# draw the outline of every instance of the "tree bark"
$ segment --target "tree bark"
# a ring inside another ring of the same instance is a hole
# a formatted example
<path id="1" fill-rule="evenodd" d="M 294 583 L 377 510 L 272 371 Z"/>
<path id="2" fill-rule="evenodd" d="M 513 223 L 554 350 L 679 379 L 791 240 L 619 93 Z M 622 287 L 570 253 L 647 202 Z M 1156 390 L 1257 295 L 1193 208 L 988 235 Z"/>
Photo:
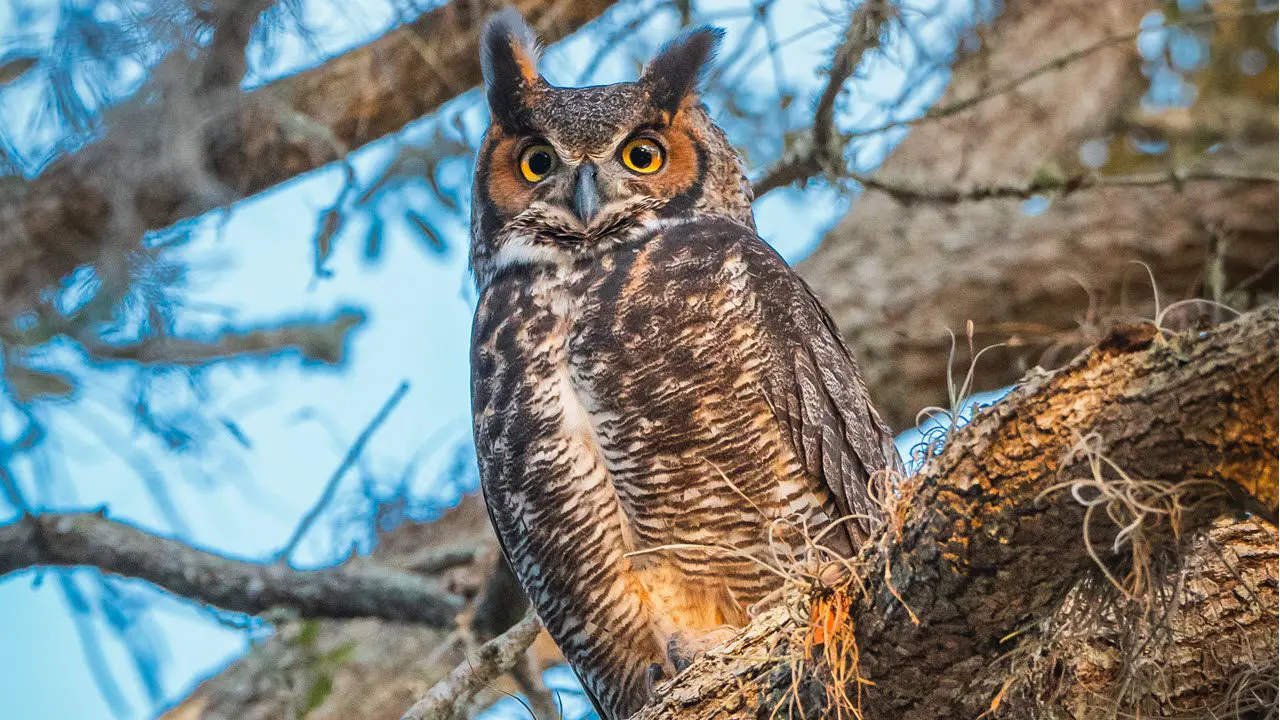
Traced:
<path id="1" fill-rule="evenodd" d="M 103 273 L 118 272 L 129 251 L 139 248 L 143 234 L 250 196 L 332 162 L 434 110 L 480 82 L 478 33 L 493 4 L 457 0 L 443 5 L 361 47 L 334 58 L 317 67 L 242 94 L 231 77 L 231 87 L 196 82 L 207 73 L 175 56 L 159 66 L 141 96 L 113 112 L 105 138 L 57 161 L 30 182 L 0 182 L 0 321 L 29 311 L 63 277 L 83 264 L 97 264 Z M 557 41 L 599 15 L 617 0 L 523 0 L 514 3 L 546 42 Z M 161 89 L 159 101 L 147 103 L 146 95 Z"/>
<path id="2" fill-rule="evenodd" d="M 977 347 L 1016 339 L 1012 346 L 987 353 L 977 367 L 979 390 L 1006 386 L 1036 364 L 1051 368 L 1096 341 L 1112 317 L 1154 316 L 1147 273 L 1133 261 L 1147 263 L 1166 300 L 1212 295 L 1206 275 L 1219 262 L 1226 292 L 1240 285 L 1244 297 L 1228 299 L 1243 307 L 1275 297 L 1277 186 L 1218 182 L 1151 188 L 1102 187 L 1051 199 L 1040 214 L 1026 214 L 1022 200 L 1000 199 L 954 204 L 911 202 L 869 189 L 798 269 L 824 301 L 859 360 L 877 406 L 895 428 L 912 427 L 916 411 L 929 406 L 947 406 L 948 328 L 963 336 L 966 321 L 974 321 Z M 981 36 L 982 47 L 956 63 L 949 88 L 933 110 L 977 97 L 1071 52 L 1128 36 L 955 114 L 916 125 L 875 175 L 922 187 L 1026 184 L 1039 174 L 1083 172 L 1079 154 L 1084 141 L 1112 136 L 1110 169 L 1123 157 L 1134 160 L 1123 139 L 1132 123 L 1145 121 L 1137 106 L 1147 86 L 1132 37 L 1143 17 L 1161 3 L 1078 0 L 1050 4 L 1011 0 Z M 1275 132 L 1240 131 L 1217 138 L 1224 146 L 1207 165 L 1275 171 Z M 1274 123 L 1274 89 L 1268 97 L 1207 100 L 1186 113 L 1198 125 L 1230 108 L 1255 107 Z M 964 352 L 954 365 L 962 378 L 969 363 Z M 1175 141 L 1166 160 L 1175 162 Z"/>
<path id="3" fill-rule="evenodd" d="M 1202 333 L 1167 337 L 1148 326 L 1126 327 L 1058 372 L 1033 372 L 1005 399 L 961 430 L 945 450 L 888 502 L 885 526 L 860 558 L 853 582 L 815 594 L 815 608 L 847 608 L 818 646 L 801 597 L 798 606 L 766 612 L 736 641 L 693 664 L 640 719 L 767 716 L 776 711 L 835 717 L 837 699 L 845 716 L 876 718 L 1001 717 L 1221 716 L 1275 700 L 1276 662 L 1277 315 L 1272 307 Z M 1263 514 L 1236 521 L 1228 513 L 1257 507 Z M 1092 513 L 1082 501 L 1100 501 Z"/>

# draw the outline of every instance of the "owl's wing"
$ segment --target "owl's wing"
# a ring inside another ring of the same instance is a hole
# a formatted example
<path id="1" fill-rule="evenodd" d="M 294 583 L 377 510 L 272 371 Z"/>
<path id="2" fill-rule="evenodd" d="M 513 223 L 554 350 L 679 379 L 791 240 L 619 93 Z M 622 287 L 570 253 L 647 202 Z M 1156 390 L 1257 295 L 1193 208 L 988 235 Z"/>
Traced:
<path id="1" fill-rule="evenodd" d="M 574 665 L 570 664 L 570 668 L 573 672 L 584 695 L 589 702 L 597 718 L 603 718 L 607 717 L 604 713 L 601 702 L 591 693 L 590 686 L 582 675 Z M 513 572 L 510 568 L 514 567 L 508 549 L 502 539 L 501 533 L 495 533 L 498 538 L 498 544 L 502 556 L 501 560 L 508 568 L 507 572 Z M 493 528 L 499 527 L 498 520 L 494 515 L 494 504 L 486 501 L 485 505 Z"/>
<path id="2" fill-rule="evenodd" d="M 842 515 L 856 517 L 876 514 L 867 488 L 877 471 L 902 468 L 891 433 L 876 412 L 853 359 L 834 322 L 805 282 L 763 241 L 754 237 L 741 243 L 754 276 L 762 330 L 772 336 L 773 359 L 765 373 L 763 389 L 774 414 L 808 473 L 823 482 L 831 492 Z M 855 521 L 865 535 L 870 529 L 867 520 Z"/>

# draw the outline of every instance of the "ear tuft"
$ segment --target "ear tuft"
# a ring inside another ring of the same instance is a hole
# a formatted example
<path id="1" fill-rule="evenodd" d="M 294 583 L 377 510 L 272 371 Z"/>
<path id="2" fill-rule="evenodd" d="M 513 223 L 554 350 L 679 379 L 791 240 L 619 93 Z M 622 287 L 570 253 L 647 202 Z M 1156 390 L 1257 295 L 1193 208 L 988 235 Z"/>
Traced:
<path id="1" fill-rule="evenodd" d="M 539 49 L 536 37 L 516 9 L 509 7 L 491 16 L 481 38 L 480 61 L 487 98 L 492 117 L 506 129 L 510 130 L 518 126 L 521 117 L 527 114 L 529 103 L 527 93 L 545 83 L 537 70 Z"/>
<path id="2" fill-rule="evenodd" d="M 696 88 L 705 67 L 713 59 L 724 34 L 722 29 L 711 26 L 703 26 L 685 31 L 664 45 L 646 67 L 640 82 L 648 88 L 651 98 L 662 109 L 670 114 L 674 114 L 685 97 Z"/>

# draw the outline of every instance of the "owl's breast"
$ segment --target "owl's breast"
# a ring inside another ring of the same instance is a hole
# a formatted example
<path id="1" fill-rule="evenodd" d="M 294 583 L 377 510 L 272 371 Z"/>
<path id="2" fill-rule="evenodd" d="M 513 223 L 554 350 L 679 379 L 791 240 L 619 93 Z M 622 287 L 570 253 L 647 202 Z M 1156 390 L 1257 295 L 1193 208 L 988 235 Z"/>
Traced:
<path id="1" fill-rule="evenodd" d="M 835 515 L 828 492 L 807 475 L 783 434 L 763 390 L 762 376 L 777 350 L 759 331 L 761 307 L 744 260 L 733 246 L 696 247 L 660 239 L 642 246 L 622 249 L 575 279 L 576 316 L 569 332 L 567 362 L 571 383 L 588 414 L 603 459 L 635 543 L 636 561 L 670 563 L 685 578 L 733 578 L 733 593 L 747 604 L 770 592 L 778 579 L 760 568 L 804 547 L 806 536 Z"/>

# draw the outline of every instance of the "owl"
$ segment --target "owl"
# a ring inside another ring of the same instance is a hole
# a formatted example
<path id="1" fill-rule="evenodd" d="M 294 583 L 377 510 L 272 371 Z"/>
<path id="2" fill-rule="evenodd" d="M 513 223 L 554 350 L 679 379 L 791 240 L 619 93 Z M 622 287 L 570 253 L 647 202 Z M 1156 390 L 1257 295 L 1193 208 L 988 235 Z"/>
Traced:
<path id="1" fill-rule="evenodd" d="M 639 710 L 660 682 L 748 621 L 754 609 L 780 594 L 788 564 L 818 553 L 846 557 L 863 541 L 872 507 L 867 484 L 899 463 L 889 432 L 874 410 L 849 352 L 817 298 L 755 231 L 751 187 L 735 152 L 698 97 L 698 82 L 723 33 L 711 27 L 690 30 L 662 47 L 635 82 L 580 88 L 553 87 L 538 72 L 535 39 L 517 14 L 510 10 L 491 19 L 482 37 L 481 60 L 491 121 L 479 151 L 474 177 L 470 263 L 479 292 L 472 339 L 472 394 L 474 433 L 484 497 L 507 560 L 603 719 L 624 718 Z"/>

